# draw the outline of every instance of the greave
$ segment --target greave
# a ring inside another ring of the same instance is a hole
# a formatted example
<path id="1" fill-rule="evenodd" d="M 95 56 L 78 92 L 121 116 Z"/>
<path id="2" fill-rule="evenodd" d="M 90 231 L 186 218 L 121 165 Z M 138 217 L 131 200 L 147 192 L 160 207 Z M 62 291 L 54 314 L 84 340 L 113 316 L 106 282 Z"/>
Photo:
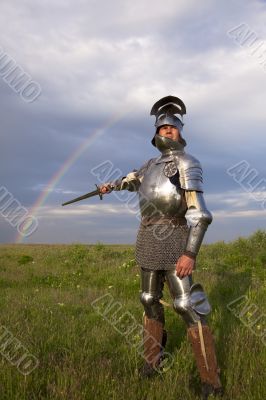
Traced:
<path id="1" fill-rule="evenodd" d="M 202 383 L 206 383 L 210 385 L 214 388 L 221 388 L 221 384 L 219 376 L 219 369 L 217 363 L 214 343 L 214 339 L 209 327 L 206 325 L 201 325 L 202 333 L 202 338 L 198 324 L 189 328 L 188 329 L 188 337 L 192 345 L 193 350 L 195 357 L 197 366 L 200 376 Z"/>
<path id="2" fill-rule="evenodd" d="M 161 322 L 153 319 L 149 319 L 145 314 L 144 319 L 144 330 L 143 334 L 144 350 L 144 356 L 146 363 L 150 365 L 152 368 L 156 368 L 160 362 L 160 359 L 162 352 L 163 325 Z"/>

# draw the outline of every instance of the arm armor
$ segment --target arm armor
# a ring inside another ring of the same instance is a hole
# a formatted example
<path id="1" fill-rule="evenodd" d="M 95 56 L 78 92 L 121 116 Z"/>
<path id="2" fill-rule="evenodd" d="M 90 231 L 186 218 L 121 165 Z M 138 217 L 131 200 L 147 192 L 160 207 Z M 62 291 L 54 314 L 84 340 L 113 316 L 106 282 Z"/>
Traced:
<path id="1" fill-rule="evenodd" d="M 153 161 L 153 159 L 152 159 L 148 161 L 138 170 L 134 170 L 128 174 L 124 177 L 118 179 L 110 184 L 113 186 L 113 190 L 118 190 L 116 191 L 123 190 L 134 191 L 138 191 L 139 188 L 141 184 L 144 174 Z"/>
<path id="2" fill-rule="evenodd" d="M 186 200 L 187 200 L 188 210 L 186 214 L 186 218 L 190 226 L 189 234 L 186 246 L 185 254 L 195 259 L 198 253 L 204 236 L 209 224 L 212 222 L 212 215 L 207 209 L 202 192 L 191 191 L 189 192 L 185 192 Z"/>

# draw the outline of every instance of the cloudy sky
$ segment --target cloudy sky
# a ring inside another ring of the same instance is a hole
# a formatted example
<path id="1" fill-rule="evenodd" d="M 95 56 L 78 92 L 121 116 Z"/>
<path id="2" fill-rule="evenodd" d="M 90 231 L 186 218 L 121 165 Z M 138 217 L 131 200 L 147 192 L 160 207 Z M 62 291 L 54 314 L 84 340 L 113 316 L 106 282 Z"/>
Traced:
<path id="1" fill-rule="evenodd" d="M 18 235 L 18 224 L 11 224 L 4 212 L 6 193 L 39 222 L 33 234 L 23 239 L 24 243 L 94 243 L 98 241 L 112 243 L 133 243 L 139 222 L 136 214 L 135 199 L 110 194 L 101 201 L 97 198 L 62 208 L 61 203 L 94 189 L 99 180 L 93 172 L 99 164 L 111 165 L 110 170 L 125 174 L 158 154 L 150 143 L 154 130 L 154 120 L 149 115 L 151 107 L 159 98 L 171 94 L 182 98 L 188 108 L 183 132 L 188 144 L 186 151 L 197 157 L 203 164 L 206 202 L 214 218 L 206 236 L 206 241 L 228 240 L 250 234 L 260 228 L 265 230 L 266 180 L 265 145 L 266 105 L 266 1 L 234 0 L 226 2 L 215 0 L 166 0 L 162 2 L 149 0 L 57 0 L 0 0 L 0 107 L 1 129 L 0 208 L 0 243 L 22 241 L 22 237 Z M 25 88 L 10 76 L 12 69 L 26 75 Z"/>

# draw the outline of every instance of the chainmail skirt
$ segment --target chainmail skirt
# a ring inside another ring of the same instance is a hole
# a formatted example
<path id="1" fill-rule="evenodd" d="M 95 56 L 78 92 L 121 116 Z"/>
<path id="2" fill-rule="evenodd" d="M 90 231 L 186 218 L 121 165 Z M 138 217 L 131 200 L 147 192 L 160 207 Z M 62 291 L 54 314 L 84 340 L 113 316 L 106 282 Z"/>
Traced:
<path id="1" fill-rule="evenodd" d="M 145 226 L 141 224 L 137 235 L 136 248 L 136 261 L 141 268 L 152 270 L 169 270 L 174 269 L 178 259 L 183 253 L 185 249 L 189 230 L 188 225 L 153 225 Z"/>

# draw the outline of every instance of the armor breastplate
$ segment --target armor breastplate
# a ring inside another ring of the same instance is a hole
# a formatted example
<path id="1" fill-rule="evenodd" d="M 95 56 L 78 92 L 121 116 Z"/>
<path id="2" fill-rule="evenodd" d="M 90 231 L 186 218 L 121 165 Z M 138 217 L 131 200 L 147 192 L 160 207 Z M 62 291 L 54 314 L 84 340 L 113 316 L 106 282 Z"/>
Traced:
<path id="1" fill-rule="evenodd" d="M 169 162 L 163 162 L 160 159 L 159 162 L 155 162 L 150 165 L 143 177 L 139 190 L 139 194 L 140 208 L 142 217 L 155 217 L 159 216 L 172 217 L 182 217 L 186 214 L 187 207 L 184 195 L 184 191 L 180 186 L 178 177 L 180 176 L 177 170 L 177 173 L 170 177 L 166 176 L 169 164 Z"/>

